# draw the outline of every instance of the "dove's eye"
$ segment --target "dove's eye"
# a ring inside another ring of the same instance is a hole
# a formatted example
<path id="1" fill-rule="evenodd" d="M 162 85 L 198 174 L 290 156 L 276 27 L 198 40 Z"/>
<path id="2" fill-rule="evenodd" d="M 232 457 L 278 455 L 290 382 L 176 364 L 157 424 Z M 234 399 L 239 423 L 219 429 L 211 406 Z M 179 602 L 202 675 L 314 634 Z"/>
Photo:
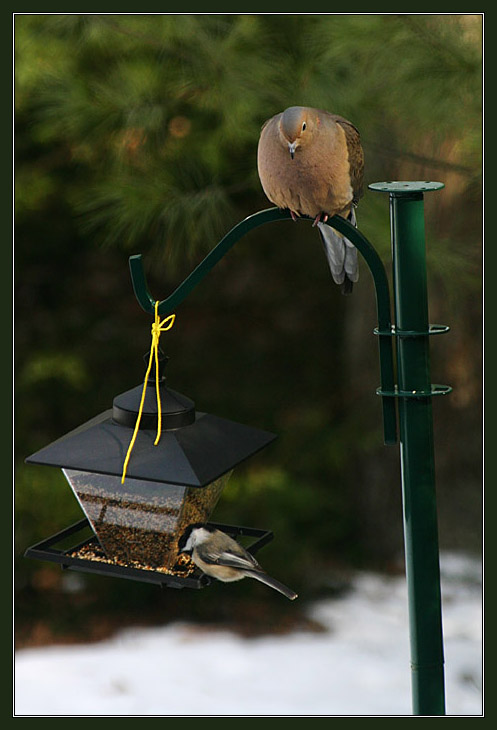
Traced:
<path id="1" fill-rule="evenodd" d="M 302 131 L 305 131 L 306 129 L 306 122 L 303 122 L 302 127 Z"/>

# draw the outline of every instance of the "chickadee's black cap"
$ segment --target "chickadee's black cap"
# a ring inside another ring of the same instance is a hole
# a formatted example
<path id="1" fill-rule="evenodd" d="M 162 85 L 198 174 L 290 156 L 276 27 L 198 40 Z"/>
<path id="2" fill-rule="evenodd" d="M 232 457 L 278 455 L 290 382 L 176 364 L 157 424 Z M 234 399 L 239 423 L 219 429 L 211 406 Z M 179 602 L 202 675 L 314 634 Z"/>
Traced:
<path id="1" fill-rule="evenodd" d="M 211 527 L 202 523 L 193 523 L 186 528 L 178 542 L 179 552 L 185 551 L 183 549 L 187 542 L 190 536 L 194 530 L 199 528 L 203 528 L 211 532 L 215 529 Z"/>

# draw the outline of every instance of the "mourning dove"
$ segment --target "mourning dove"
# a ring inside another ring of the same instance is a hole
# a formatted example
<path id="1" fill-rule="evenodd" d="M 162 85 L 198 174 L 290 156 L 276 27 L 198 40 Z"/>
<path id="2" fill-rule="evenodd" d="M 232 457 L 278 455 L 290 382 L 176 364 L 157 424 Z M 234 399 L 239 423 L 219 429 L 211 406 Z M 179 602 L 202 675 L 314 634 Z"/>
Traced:
<path id="1" fill-rule="evenodd" d="M 335 214 L 342 216 L 356 226 L 355 207 L 362 195 L 364 159 L 359 132 L 353 124 L 342 117 L 329 112 L 307 107 L 293 106 L 267 120 L 262 128 L 258 148 L 258 170 L 261 183 L 267 198 L 281 209 L 289 209 L 293 219 L 300 215 L 310 215 L 318 227 L 333 278 L 345 294 L 351 293 L 353 285 L 358 279 L 357 249 L 349 240 L 324 223 Z"/>

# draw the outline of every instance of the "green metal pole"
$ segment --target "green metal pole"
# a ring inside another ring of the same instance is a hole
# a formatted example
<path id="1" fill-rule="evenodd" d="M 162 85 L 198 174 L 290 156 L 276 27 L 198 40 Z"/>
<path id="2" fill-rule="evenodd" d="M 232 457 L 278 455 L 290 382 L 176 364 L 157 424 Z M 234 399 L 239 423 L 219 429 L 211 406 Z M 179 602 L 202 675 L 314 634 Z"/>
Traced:
<path id="1" fill-rule="evenodd" d="M 429 339 L 428 307 L 423 192 L 443 187 L 442 183 L 375 183 L 371 189 L 390 193 L 395 323 L 397 347 L 399 424 L 404 520 L 405 556 L 409 611 L 413 712 L 417 715 L 445 715 L 444 663 L 436 499 L 432 407 L 432 395 L 448 392 L 451 388 L 437 389 L 432 387 L 430 378 Z"/>

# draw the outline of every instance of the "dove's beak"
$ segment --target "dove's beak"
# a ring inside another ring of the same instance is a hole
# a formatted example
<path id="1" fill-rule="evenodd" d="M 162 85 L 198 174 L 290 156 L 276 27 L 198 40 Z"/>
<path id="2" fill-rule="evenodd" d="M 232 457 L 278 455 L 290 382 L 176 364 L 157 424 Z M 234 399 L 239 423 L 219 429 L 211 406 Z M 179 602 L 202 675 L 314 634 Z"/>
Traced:
<path id="1" fill-rule="evenodd" d="M 289 142 L 288 147 L 292 161 L 294 158 L 294 156 L 297 145 L 298 144 L 297 141 L 292 142 L 294 143 L 290 143 Z"/>

